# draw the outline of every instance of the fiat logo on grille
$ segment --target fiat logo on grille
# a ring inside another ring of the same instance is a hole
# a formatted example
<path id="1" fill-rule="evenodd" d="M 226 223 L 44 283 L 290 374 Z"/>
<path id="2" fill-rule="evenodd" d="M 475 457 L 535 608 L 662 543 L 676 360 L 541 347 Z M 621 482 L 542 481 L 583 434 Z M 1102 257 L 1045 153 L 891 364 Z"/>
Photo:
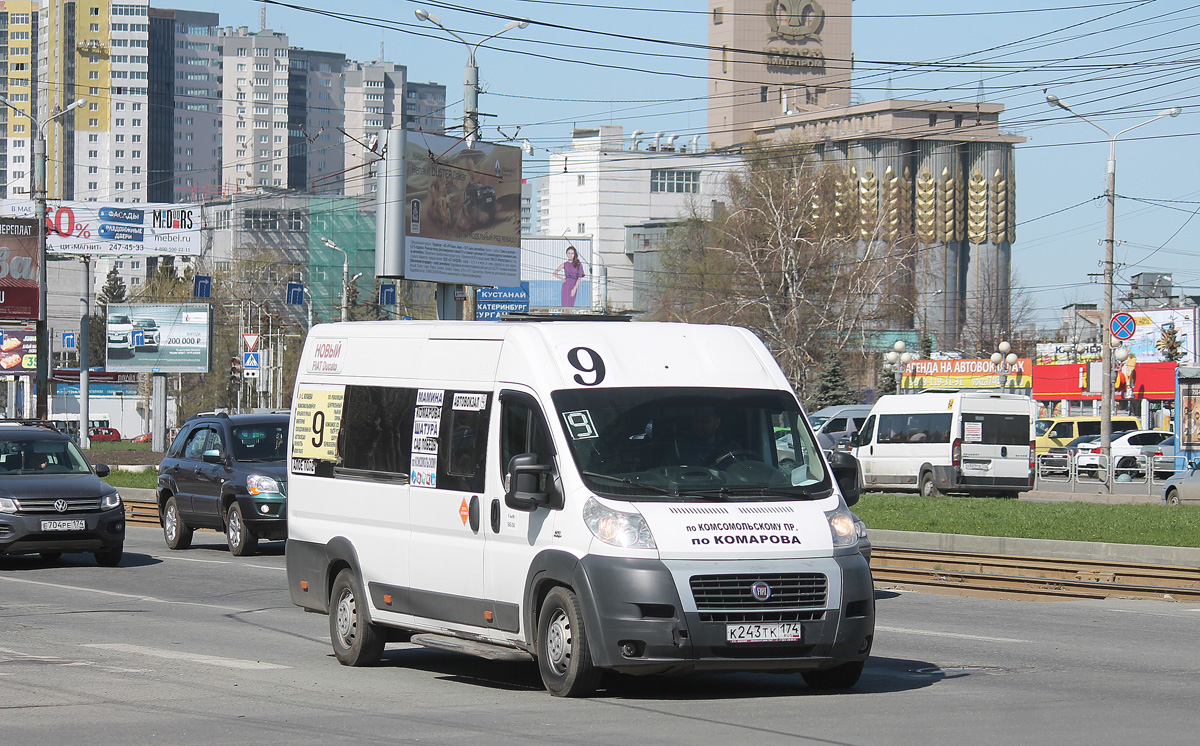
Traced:
<path id="1" fill-rule="evenodd" d="M 771 597 L 772 591 L 768 583 L 759 581 L 752 584 L 750 590 L 755 599 L 759 601 L 766 601 Z"/>
<path id="2" fill-rule="evenodd" d="M 58 499 L 52 504 L 56 511 L 60 512 L 66 512 L 69 506 L 65 499 Z"/>

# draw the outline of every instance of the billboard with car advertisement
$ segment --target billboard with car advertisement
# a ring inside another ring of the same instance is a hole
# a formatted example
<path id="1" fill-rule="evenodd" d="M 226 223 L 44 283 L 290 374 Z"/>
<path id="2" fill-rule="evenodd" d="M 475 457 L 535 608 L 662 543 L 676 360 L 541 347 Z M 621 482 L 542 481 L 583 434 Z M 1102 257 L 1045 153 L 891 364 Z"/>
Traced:
<path id="1" fill-rule="evenodd" d="M 160 304 L 156 305 L 108 304 L 106 323 L 106 369 L 111 371 L 162 372 L 208 372 L 210 368 L 211 350 L 211 310 L 208 304 Z"/>
<path id="2" fill-rule="evenodd" d="M 1132 337 L 1123 344 L 1139 362 L 1167 362 L 1163 354 L 1166 339 L 1173 337 L 1182 356 L 1178 362 L 1185 365 L 1199 364 L 1196 345 L 1197 335 L 1197 307 L 1143 310 L 1126 310 L 1134 319 L 1136 327 Z"/>
<path id="3" fill-rule="evenodd" d="M 472 148 L 458 138 L 409 131 L 407 139 L 404 275 L 407 279 L 489 286 L 516 286 L 521 282 L 520 242 L 521 148 L 513 146 L 476 142 Z"/>
<path id="4" fill-rule="evenodd" d="M 201 207 L 197 204 L 148 203 L 105 203 L 50 200 L 47 205 L 47 250 L 52 253 L 83 255 L 125 255 L 148 254 L 153 255 L 200 256 Z M 6 200 L 0 207 L 0 216 L 34 218 L 34 202 Z"/>
<path id="5" fill-rule="evenodd" d="M 30 320 L 38 318 L 39 297 L 38 292 L 39 274 L 37 224 L 35 219 L 0 217 L 0 319 L 13 320 Z"/>
<path id="6" fill-rule="evenodd" d="M 37 353 L 36 334 L 33 330 L 3 329 L 0 332 L 0 376 L 7 375 L 32 375 L 36 373 L 37 363 Z"/>

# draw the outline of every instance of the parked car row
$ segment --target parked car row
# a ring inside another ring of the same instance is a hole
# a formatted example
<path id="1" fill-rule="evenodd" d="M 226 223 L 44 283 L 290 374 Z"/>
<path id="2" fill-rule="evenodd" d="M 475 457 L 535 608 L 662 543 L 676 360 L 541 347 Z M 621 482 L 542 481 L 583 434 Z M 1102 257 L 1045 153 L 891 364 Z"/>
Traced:
<path id="1" fill-rule="evenodd" d="M 1145 479 L 1145 464 L 1150 463 L 1155 479 L 1166 479 L 1175 471 L 1174 458 L 1174 435 L 1170 432 L 1158 430 L 1113 431 L 1110 442 L 1110 457 L 1115 476 L 1119 477 L 1124 474 L 1136 479 Z M 1073 463 L 1078 473 L 1091 478 L 1098 478 L 1102 465 L 1102 449 L 1100 439 L 1094 436 L 1079 436 L 1064 446 L 1049 448 L 1042 461 L 1043 472 L 1065 474 Z"/>

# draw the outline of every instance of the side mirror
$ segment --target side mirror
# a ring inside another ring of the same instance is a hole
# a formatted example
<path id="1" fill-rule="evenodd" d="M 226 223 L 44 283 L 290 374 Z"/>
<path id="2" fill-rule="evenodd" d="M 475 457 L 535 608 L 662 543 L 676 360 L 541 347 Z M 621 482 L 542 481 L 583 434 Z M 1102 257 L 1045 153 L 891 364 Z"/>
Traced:
<path id="1" fill-rule="evenodd" d="M 859 443 L 859 431 L 851 432 L 847 438 L 847 442 L 849 446 L 854 447 L 858 447 Z"/>
<path id="2" fill-rule="evenodd" d="M 829 463 L 845 502 L 847 506 L 852 506 L 858 502 L 861 493 L 859 463 L 855 457 L 846 451 L 834 451 L 829 457 Z"/>
<path id="3" fill-rule="evenodd" d="M 224 463 L 224 458 L 221 452 L 217 450 L 208 450 L 202 453 L 202 461 L 206 463 Z"/>
<path id="4" fill-rule="evenodd" d="M 513 456 L 507 467 L 505 503 L 508 507 L 525 512 L 531 512 L 540 507 L 551 507 L 551 491 L 552 466 L 540 464 L 538 454 L 526 453 Z"/>
<path id="5" fill-rule="evenodd" d="M 110 472 L 110 467 L 105 464 L 99 463 L 93 465 L 94 470 L 96 475 L 102 478 L 108 476 Z"/>

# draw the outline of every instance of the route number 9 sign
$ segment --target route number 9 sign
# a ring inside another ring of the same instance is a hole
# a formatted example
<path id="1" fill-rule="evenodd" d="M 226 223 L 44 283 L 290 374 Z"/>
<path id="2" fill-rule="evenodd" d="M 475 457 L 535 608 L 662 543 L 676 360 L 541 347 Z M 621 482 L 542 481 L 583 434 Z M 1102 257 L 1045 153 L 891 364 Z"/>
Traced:
<path id="1" fill-rule="evenodd" d="M 314 475 L 317 461 L 335 462 L 337 458 L 337 444 L 342 416 L 344 397 L 344 386 L 307 386 L 297 391 L 296 412 L 292 428 L 292 472 Z"/>

